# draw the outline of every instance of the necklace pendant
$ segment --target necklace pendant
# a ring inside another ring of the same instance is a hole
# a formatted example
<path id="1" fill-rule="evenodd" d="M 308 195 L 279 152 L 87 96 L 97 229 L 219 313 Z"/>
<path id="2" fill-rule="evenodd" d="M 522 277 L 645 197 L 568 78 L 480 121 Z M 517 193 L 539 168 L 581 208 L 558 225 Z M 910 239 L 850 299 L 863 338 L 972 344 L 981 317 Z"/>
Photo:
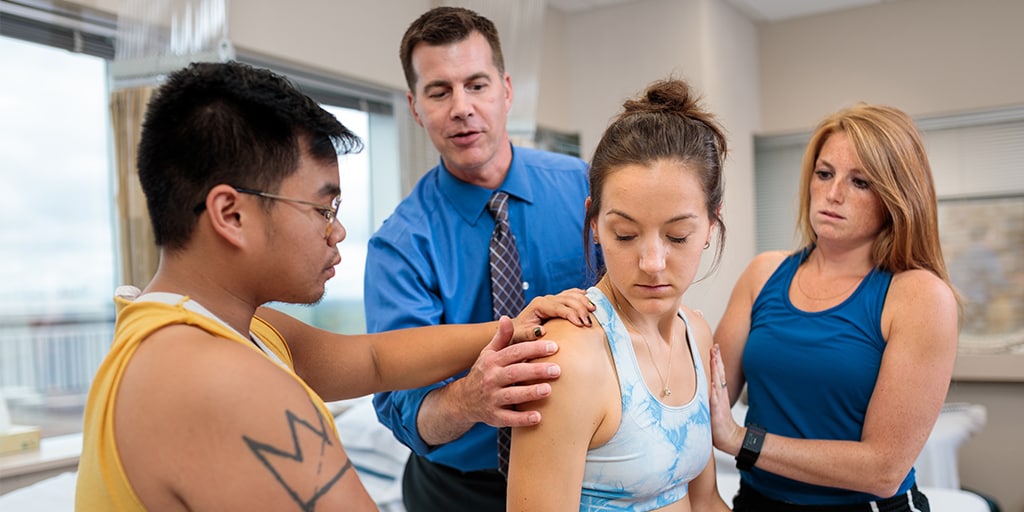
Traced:
<path id="1" fill-rule="evenodd" d="M 663 389 L 663 396 L 667 397 L 671 395 L 672 393 L 670 389 L 666 387 L 666 388 Z"/>

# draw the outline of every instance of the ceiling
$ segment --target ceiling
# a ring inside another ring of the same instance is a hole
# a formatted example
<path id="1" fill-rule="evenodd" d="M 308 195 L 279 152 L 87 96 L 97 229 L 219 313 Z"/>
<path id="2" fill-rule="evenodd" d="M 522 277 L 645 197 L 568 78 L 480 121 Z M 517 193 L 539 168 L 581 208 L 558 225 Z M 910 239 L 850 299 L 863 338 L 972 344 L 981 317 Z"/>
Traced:
<path id="1" fill-rule="evenodd" d="M 756 22 L 773 22 L 817 14 L 876 4 L 895 0 L 725 0 Z M 549 5 L 564 12 L 572 13 L 584 11 L 610 5 L 634 2 L 638 0 L 546 0 Z"/>

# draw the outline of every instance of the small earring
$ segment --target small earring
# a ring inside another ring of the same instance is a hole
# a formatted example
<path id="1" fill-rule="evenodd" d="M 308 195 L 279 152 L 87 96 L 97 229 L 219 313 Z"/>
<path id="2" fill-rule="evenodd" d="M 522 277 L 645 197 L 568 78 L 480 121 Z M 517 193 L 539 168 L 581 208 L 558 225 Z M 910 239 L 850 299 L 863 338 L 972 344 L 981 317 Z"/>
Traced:
<path id="1" fill-rule="evenodd" d="M 704 246 L 703 249 L 705 250 L 709 249 L 710 245 L 710 241 L 707 241 Z"/>

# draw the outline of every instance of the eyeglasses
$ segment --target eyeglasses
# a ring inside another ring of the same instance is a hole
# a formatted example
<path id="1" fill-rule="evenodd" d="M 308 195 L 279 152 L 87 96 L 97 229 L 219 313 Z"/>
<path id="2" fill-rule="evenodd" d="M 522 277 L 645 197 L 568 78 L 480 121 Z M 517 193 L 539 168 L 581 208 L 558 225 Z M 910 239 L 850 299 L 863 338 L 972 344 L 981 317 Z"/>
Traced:
<path id="1" fill-rule="evenodd" d="M 333 199 L 330 206 L 304 200 L 286 197 L 261 191 L 239 187 L 233 187 L 237 192 L 247 194 L 258 196 L 270 199 L 291 202 L 310 206 L 320 213 L 327 222 L 325 234 L 325 238 L 329 237 L 339 210 L 342 199 L 340 194 Z"/>

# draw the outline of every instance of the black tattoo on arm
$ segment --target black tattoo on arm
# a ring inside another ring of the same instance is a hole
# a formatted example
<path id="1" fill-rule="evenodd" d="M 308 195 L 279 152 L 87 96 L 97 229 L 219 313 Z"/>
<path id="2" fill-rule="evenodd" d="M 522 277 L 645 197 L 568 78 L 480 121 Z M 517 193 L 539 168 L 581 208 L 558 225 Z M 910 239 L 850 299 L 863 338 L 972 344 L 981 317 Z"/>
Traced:
<path id="1" fill-rule="evenodd" d="M 333 445 L 323 417 L 314 404 L 318 426 L 298 417 L 291 409 L 285 412 L 292 439 L 290 450 L 280 448 L 256 441 L 247 436 L 241 436 L 256 456 L 282 486 L 289 495 L 303 511 L 313 511 L 319 498 L 329 491 L 338 480 L 352 468 L 351 460 L 346 457 L 344 465 L 336 469 L 325 467 L 327 460 L 326 454 L 328 447 Z M 307 473 L 303 472 L 300 481 L 293 477 L 291 482 L 284 476 L 284 468 L 297 466 L 295 465 L 315 465 L 316 480 L 311 482 L 304 480 Z"/>

